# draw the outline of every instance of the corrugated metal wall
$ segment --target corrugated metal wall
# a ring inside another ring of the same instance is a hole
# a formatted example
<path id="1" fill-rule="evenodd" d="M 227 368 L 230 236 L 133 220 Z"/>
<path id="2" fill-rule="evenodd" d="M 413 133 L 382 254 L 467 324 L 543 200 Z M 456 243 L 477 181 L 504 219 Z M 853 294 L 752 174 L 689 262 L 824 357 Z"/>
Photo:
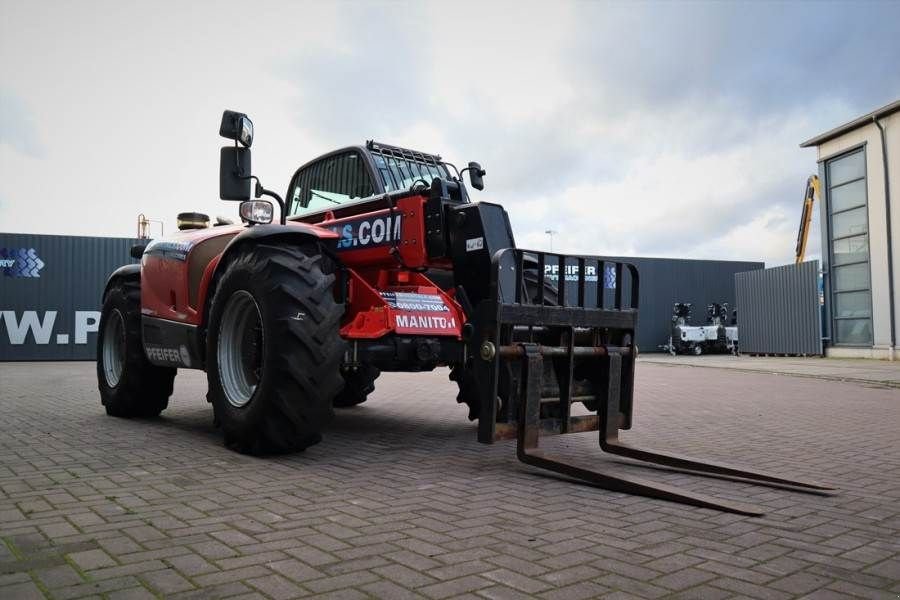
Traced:
<path id="1" fill-rule="evenodd" d="M 822 355 L 821 323 L 818 287 L 819 261 L 809 261 L 803 263 L 735 274 L 735 285 L 737 300 L 740 307 L 739 318 L 739 345 L 742 353 L 808 355 Z"/>
<path id="2" fill-rule="evenodd" d="M 93 360 L 95 355 L 96 333 L 100 308 L 100 297 L 108 275 L 120 265 L 133 262 L 128 252 L 135 240 L 127 238 L 102 238 L 0 233 L 0 347 L 0 360 Z"/>
<path id="3" fill-rule="evenodd" d="M 622 260 L 637 265 L 640 277 L 640 311 L 638 321 L 637 342 L 641 352 L 657 352 L 659 345 L 666 343 L 670 334 L 672 310 L 674 302 L 687 302 L 693 305 L 692 324 L 705 324 L 706 308 L 711 303 L 728 303 L 730 309 L 737 309 L 739 328 L 743 322 L 743 307 L 735 295 L 735 274 L 743 272 L 763 269 L 765 263 L 755 262 L 619 257 L 615 260 Z"/>
<path id="4" fill-rule="evenodd" d="M 128 238 L 101 238 L 0 233 L 0 261 L 13 261 L 13 266 L 0 268 L 0 360 L 93 360 L 101 293 L 107 277 L 116 267 L 130 262 L 129 249 L 135 240 Z M 640 308 L 637 342 L 643 352 L 654 352 L 669 336 L 672 305 L 676 302 L 691 302 L 695 307 L 695 322 L 702 324 L 706 306 L 713 302 L 726 302 L 735 307 L 734 275 L 739 272 L 763 268 L 763 263 L 649 258 L 608 257 L 612 260 L 623 260 L 637 265 L 641 279 Z"/>

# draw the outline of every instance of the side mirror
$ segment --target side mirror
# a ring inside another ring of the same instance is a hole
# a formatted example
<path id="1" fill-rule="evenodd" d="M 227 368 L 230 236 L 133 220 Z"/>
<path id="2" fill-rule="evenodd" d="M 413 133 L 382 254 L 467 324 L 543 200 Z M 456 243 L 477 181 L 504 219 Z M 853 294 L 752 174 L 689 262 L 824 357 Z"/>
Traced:
<path id="1" fill-rule="evenodd" d="M 240 142 L 243 146 L 248 148 L 252 145 L 253 137 L 253 123 L 246 114 L 228 110 L 224 110 L 220 127 L 220 136 Z"/>
<path id="2" fill-rule="evenodd" d="M 143 253 L 146 248 L 148 244 L 146 243 L 138 243 L 132 245 L 130 249 L 130 255 L 132 258 L 140 260 L 142 257 Z"/>
<path id="3" fill-rule="evenodd" d="M 480 191 L 484 189 L 484 183 L 483 178 L 486 172 L 478 162 L 468 162 L 468 168 L 469 176 L 472 187 Z"/>
<path id="4" fill-rule="evenodd" d="M 222 147 L 220 155 L 220 199 L 227 200 L 245 201 L 251 199 L 251 152 L 249 148 L 229 147 Z"/>

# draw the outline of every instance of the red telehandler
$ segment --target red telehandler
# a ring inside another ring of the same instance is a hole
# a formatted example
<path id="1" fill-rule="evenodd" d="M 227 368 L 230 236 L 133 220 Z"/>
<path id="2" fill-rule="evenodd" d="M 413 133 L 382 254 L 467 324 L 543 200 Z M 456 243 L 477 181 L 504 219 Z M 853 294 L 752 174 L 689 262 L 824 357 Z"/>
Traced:
<path id="1" fill-rule="evenodd" d="M 643 480 L 577 467 L 538 450 L 539 436 L 600 430 L 600 444 L 607 452 L 680 469 L 811 491 L 828 490 L 827 486 L 630 447 L 618 441 L 618 430 L 631 427 L 639 278 L 635 266 L 622 262 L 517 249 L 505 209 L 496 204 L 471 201 L 462 175 L 467 172 L 472 189 L 482 190 L 485 171 L 474 161 L 460 171 L 439 156 L 374 142 L 330 152 L 300 167 L 289 182 L 286 200 L 264 188 L 251 170 L 252 121 L 243 113 L 224 111 L 219 134 L 235 143 L 221 149 L 220 198 L 239 201 L 242 224 L 209 226 L 201 219 L 184 219 L 178 233 L 131 250 L 141 263 L 123 266 L 111 275 L 104 291 L 97 360 L 98 386 L 107 414 L 123 417 L 153 417 L 166 408 L 178 368 L 203 369 L 208 375 L 208 396 L 227 446 L 244 453 L 263 454 L 298 450 L 318 442 L 335 406 L 351 406 L 365 401 L 381 371 L 426 371 L 448 365 L 472 420 L 478 419 L 478 440 L 487 443 L 516 437 L 521 461 L 616 490 L 745 514 L 762 514 L 756 507 L 697 494 Z"/>

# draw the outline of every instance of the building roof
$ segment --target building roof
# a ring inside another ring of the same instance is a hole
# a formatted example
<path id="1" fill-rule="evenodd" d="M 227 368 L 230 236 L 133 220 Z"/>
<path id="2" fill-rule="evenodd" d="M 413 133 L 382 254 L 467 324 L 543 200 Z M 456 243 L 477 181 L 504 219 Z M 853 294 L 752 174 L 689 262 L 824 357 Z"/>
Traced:
<path id="1" fill-rule="evenodd" d="M 800 144 L 802 148 L 816 146 L 873 122 L 873 120 L 889 115 L 900 110 L 900 100 L 897 100 L 873 111 L 810 139 Z"/>

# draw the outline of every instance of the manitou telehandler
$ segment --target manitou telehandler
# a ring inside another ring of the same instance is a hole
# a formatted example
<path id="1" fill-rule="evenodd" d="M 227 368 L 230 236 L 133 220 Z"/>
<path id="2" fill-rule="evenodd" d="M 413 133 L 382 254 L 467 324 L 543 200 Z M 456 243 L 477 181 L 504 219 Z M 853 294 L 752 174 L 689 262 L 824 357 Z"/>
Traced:
<path id="1" fill-rule="evenodd" d="M 215 421 L 222 428 L 226 445 L 240 452 L 262 454 L 299 450 L 317 442 L 335 407 L 363 403 L 381 371 L 427 371 L 447 365 L 473 420 L 478 419 L 478 440 L 486 443 L 517 437 L 520 460 L 617 490 L 746 514 L 762 514 L 755 507 L 695 494 L 635 478 L 606 475 L 540 453 L 539 435 L 600 430 L 600 445 L 608 452 L 672 467 L 808 490 L 825 490 L 825 486 L 628 447 L 617 440 L 618 430 L 631 427 L 639 280 L 635 266 L 617 261 L 517 249 L 506 212 L 500 205 L 471 201 L 462 176 L 467 171 L 472 188 L 482 190 L 485 171 L 474 161 L 460 171 L 439 156 L 374 142 L 330 152 L 298 168 L 288 186 L 286 200 L 263 187 L 251 171 L 252 123 L 245 114 L 225 110 L 219 133 L 235 143 L 221 149 L 220 198 L 240 201 L 241 225 L 210 225 L 200 214 L 182 220 L 179 233 L 131 250 L 140 263 L 120 267 L 110 277 L 103 294 L 97 365 L 100 395 L 108 414 L 123 417 L 154 417 L 167 407 L 177 368 L 205 369 Z M 279 206 L 279 220 L 273 224 L 274 205 L 261 196 L 271 197 Z"/>

